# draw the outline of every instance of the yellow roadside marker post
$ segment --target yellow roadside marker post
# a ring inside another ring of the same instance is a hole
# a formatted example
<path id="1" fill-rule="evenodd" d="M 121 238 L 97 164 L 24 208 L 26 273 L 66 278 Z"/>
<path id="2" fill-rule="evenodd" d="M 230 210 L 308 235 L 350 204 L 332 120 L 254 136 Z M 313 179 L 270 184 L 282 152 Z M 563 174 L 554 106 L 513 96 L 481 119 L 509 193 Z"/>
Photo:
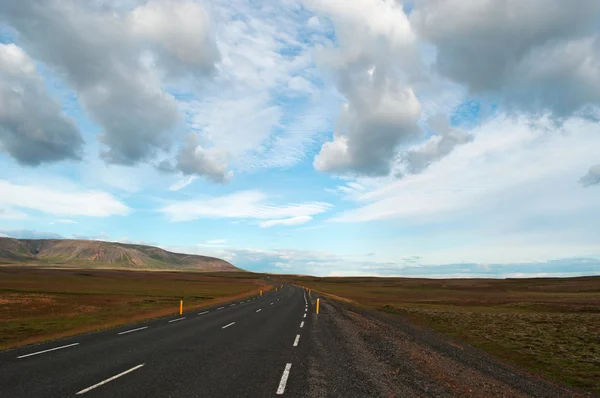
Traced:
<path id="1" fill-rule="evenodd" d="M 319 306 L 320 300 L 319 297 L 316 301 L 316 314 L 320 313 L 319 312 Z"/>
<path id="2" fill-rule="evenodd" d="M 183 305 L 183 300 L 180 300 L 180 305 L 179 314 L 182 315 Z"/>
<path id="3" fill-rule="evenodd" d="M 260 296 L 264 295 L 263 294 L 262 290 L 260 290 Z"/>

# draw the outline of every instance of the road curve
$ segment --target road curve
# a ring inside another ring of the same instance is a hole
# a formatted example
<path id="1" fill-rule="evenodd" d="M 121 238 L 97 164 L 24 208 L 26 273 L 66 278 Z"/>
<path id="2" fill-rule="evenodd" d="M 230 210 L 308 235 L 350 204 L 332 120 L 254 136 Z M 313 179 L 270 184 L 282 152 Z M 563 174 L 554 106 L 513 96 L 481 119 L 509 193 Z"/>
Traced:
<path id="1" fill-rule="evenodd" d="M 277 292 L 187 313 L 167 319 L 161 319 L 16 349 L 0 352 L 0 397 L 51 397 L 74 396 L 105 397 L 129 396 L 136 397 L 241 397 L 298 396 L 304 391 L 307 378 L 306 360 L 312 314 L 311 306 L 306 304 L 305 292 L 296 286 L 286 286 Z"/>

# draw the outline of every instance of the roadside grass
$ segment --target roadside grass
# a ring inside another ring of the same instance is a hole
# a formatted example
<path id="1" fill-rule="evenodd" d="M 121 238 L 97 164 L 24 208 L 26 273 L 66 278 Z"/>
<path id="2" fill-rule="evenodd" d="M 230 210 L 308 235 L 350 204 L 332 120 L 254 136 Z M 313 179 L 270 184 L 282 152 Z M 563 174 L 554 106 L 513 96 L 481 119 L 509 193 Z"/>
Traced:
<path id="1" fill-rule="evenodd" d="M 155 317 L 178 314 L 180 298 L 184 300 L 184 311 L 211 305 L 223 301 L 256 293 L 261 289 L 267 290 L 271 287 L 266 285 L 260 275 L 242 272 L 238 273 L 156 272 L 104 270 L 63 270 L 20 267 L 0 267 L 0 350 L 13 347 L 120 325 Z"/>
<path id="2" fill-rule="evenodd" d="M 307 278 L 281 278 L 294 283 L 351 300 L 359 305 L 401 315 L 479 348 L 507 362 L 538 373 L 555 380 L 600 394 L 600 277 L 487 280 L 481 279 L 464 279 L 442 280 L 396 278 Z"/>

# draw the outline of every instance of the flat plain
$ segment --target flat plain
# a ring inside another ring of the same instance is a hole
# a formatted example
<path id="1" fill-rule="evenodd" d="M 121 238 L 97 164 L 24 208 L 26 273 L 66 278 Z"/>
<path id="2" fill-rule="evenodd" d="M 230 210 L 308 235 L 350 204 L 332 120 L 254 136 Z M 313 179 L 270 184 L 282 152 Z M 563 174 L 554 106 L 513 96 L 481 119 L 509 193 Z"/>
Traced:
<path id="1" fill-rule="evenodd" d="M 145 319 L 179 313 L 179 300 L 184 301 L 184 310 L 199 308 L 237 297 L 241 297 L 256 293 L 261 289 L 269 289 L 260 275 L 244 272 L 167 272 L 104 270 L 88 270 L 33 268 L 25 266 L 5 266 L 0 268 L 0 350 L 8 348 L 130 323 Z"/>
<path id="2" fill-rule="evenodd" d="M 431 328 L 481 349 L 511 365 L 540 374 L 554 380 L 600 394 L 600 277 L 515 279 L 446 279 L 378 278 L 347 278 L 279 277 L 280 280 L 311 288 L 332 298 L 399 316 Z"/>

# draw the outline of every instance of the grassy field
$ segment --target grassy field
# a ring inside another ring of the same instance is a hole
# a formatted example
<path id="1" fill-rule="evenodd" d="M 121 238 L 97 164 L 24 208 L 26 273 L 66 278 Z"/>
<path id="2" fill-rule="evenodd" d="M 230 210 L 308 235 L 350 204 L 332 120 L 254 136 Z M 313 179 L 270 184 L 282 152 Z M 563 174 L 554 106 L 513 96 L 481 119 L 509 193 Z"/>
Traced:
<path id="1" fill-rule="evenodd" d="M 505 361 L 542 374 L 553 379 L 600 394 L 600 277 L 495 280 L 467 279 L 436 280 L 395 278 L 327 278 L 297 277 L 279 279 L 299 284 L 326 293 L 350 300 L 367 307 L 405 316 L 446 334 L 460 339 L 480 348 Z"/>
<path id="2" fill-rule="evenodd" d="M 184 299 L 184 310 L 189 310 L 257 292 L 261 289 L 268 289 L 260 275 L 244 272 L 211 273 L 157 272 L 102 270 L 69 270 L 39 269 L 24 267 L 0 267 L 0 349 L 22 345 L 123 324 L 152 317 L 178 313 L 180 299 Z"/>

